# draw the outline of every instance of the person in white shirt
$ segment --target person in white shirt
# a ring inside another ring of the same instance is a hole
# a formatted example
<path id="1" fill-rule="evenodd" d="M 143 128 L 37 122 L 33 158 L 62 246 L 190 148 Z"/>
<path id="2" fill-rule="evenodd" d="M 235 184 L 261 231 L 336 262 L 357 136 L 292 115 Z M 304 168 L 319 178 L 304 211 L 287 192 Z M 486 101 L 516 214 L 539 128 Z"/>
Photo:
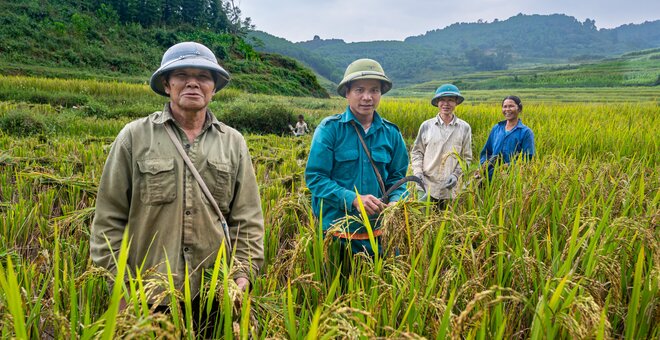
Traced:
<path id="1" fill-rule="evenodd" d="M 304 116 L 299 114 L 298 119 L 298 120 L 295 126 L 295 128 L 290 125 L 289 126 L 290 129 L 294 135 L 295 136 L 301 136 L 309 132 L 308 126 L 304 120 Z"/>
<path id="2" fill-rule="evenodd" d="M 421 179 L 425 183 L 426 193 L 430 197 L 430 201 L 435 203 L 440 210 L 444 210 L 449 200 L 455 198 L 458 192 L 458 183 L 463 173 L 463 166 L 467 167 L 472 160 L 472 138 L 470 125 L 456 116 L 454 112 L 457 106 L 463 102 L 464 98 L 457 87 L 451 84 L 444 84 L 437 89 L 431 101 L 433 106 L 437 106 L 439 111 L 436 116 L 422 123 L 411 151 L 413 174 Z M 421 200 L 427 200 L 425 194 Z"/>

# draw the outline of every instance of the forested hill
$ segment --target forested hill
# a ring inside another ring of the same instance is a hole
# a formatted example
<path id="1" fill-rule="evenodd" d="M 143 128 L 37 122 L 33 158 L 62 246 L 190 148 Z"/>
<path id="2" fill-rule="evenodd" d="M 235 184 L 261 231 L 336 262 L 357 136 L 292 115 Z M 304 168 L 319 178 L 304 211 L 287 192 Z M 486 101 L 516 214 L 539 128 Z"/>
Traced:
<path id="1" fill-rule="evenodd" d="M 300 96 L 328 97 L 327 92 L 319 85 L 313 72 L 291 58 L 269 53 L 255 51 L 243 38 L 252 26 L 249 20 L 241 17 L 240 9 L 233 6 L 231 1 L 220 0 L 5 0 L 0 2 L 0 74 L 17 74 L 67 78 L 90 78 L 139 82 L 146 82 L 159 65 L 164 51 L 175 43 L 186 41 L 200 42 L 212 49 L 221 63 L 232 75 L 230 86 L 251 92 Z"/>
<path id="2" fill-rule="evenodd" d="M 362 57 L 369 57 L 379 60 L 392 78 L 400 84 L 413 84 L 438 79 L 444 79 L 469 72 L 499 70 L 523 66 L 597 60 L 632 51 L 660 47 L 660 20 L 636 24 L 625 25 L 612 29 L 598 29 L 594 20 L 587 19 L 583 22 L 564 14 L 544 15 L 526 15 L 520 14 L 506 20 L 490 22 L 458 23 L 401 41 L 382 41 L 349 43 L 336 39 L 323 39 L 317 36 L 309 41 L 292 43 L 263 32 L 250 32 L 248 41 L 254 44 L 258 50 L 275 52 L 294 57 L 308 64 L 318 73 L 335 82 L 340 80 L 343 70 L 352 60 Z"/>

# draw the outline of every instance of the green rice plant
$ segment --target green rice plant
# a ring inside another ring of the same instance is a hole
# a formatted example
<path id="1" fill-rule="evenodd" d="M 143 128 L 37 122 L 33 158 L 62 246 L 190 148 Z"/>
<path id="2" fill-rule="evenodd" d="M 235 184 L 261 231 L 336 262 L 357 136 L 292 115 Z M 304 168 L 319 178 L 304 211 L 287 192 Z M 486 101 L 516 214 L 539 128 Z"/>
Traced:
<path id="1" fill-rule="evenodd" d="M 635 267 L 635 271 L 633 283 L 633 290 L 629 305 L 628 310 L 626 321 L 626 325 L 630 325 L 625 328 L 625 335 L 626 339 L 634 339 L 636 334 L 635 333 L 636 318 L 638 314 L 639 296 L 640 292 L 641 280 L 641 273 L 643 264 L 644 254 L 644 249 L 641 247 L 637 263 Z"/>
<path id="2" fill-rule="evenodd" d="M 496 166 L 492 181 L 472 180 L 480 170 L 475 159 L 491 128 L 500 119 L 499 102 L 508 91 L 466 91 L 469 100 L 458 108 L 458 115 L 472 125 L 474 161 L 464 167 L 463 190 L 444 212 L 429 209 L 428 202 L 417 202 L 412 187 L 409 197 L 386 209 L 381 219 L 383 255 L 376 261 L 354 255 L 350 272 L 343 273 L 339 265 L 340 248 L 320 230 L 322 217 L 312 215 L 309 190 L 305 187 L 304 172 L 311 136 L 245 135 L 259 184 L 265 223 L 265 266 L 251 281 L 251 292 L 240 295 L 232 279 L 232 265 L 221 247 L 214 263 L 204 276 L 200 292 L 201 314 L 209 315 L 220 305 L 215 325 L 218 337 L 278 338 L 282 337 L 337 338 L 349 337 L 418 338 L 658 338 L 660 315 L 658 265 L 660 258 L 658 211 L 660 200 L 657 104 L 649 92 L 635 103 L 607 102 L 617 90 L 556 90 L 540 92 L 521 91 L 525 105 L 523 121 L 535 131 L 538 155 L 531 161 Z M 54 122 L 54 134 L 16 137 L 0 130 L 0 266 L 0 302 L 0 332 L 7 337 L 26 337 L 94 338 L 103 336 L 156 338 L 176 336 L 197 337 L 196 320 L 189 320 L 191 295 L 174 289 L 166 276 L 158 277 L 148 268 L 125 269 L 125 284 L 112 285 L 114 274 L 89 263 L 89 226 L 93 217 L 97 185 L 110 144 L 128 119 L 85 117 L 72 108 L 0 101 L 0 116 L 18 108 Z M 388 97 L 383 98 L 379 112 L 398 125 L 409 143 L 415 138 L 420 122 L 437 114 L 426 99 Z M 256 102 L 279 103 L 314 122 L 345 109 L 345 100 L 334 98 L 328 100 L 237 94 L 230 101 L 248 106 Z M 88 81 L 88 96 L 97 85 L 94 97 L 107 105 L 134 87 Z M 172 295 L 178 315 L 154 313 L 151 303 Z M 37 81 L 23 84 L 39 88 L 61 84 Z M 116 296 L 123 297 L 130 307 L 119 312 Z M 218 99 L 212 103 L 215 113 L 229 105 Z M 160 103 L 143 100 L 143 105 L 157 110 Z"/>
<path id="3" fill-rule="evenodd" d="M 8 307 L 10 312 L 11 322 L 13 324 L 14 334 L 17 338 L 28 338 L 27 326 L 25 322 L 25 313 L 23 307 L 23 301 L 21 295 L 17 277 L 11 258 L 7 258 L 7 269 L 0 263 L 0 287 L 3 289 L 4 301 Z"/>
<path id="4" fill-rule="evenodd" d="M 104 325 L 101 338 L 105 340 L 111 339 L 115 336 L 117 315 L 119 311 L 120 301 L 123 297 L 123 291 L 124 287 L 123 283 L 126 271 L 129 245 L 128 238 L 128 229 L 125 229 L 119 252 L 119 258 L 115 259 L 115 265 L 117 269 L 117 273 L 115 277 L 115 283 L 113 286 L 109 307 L 103 317 Z"/>

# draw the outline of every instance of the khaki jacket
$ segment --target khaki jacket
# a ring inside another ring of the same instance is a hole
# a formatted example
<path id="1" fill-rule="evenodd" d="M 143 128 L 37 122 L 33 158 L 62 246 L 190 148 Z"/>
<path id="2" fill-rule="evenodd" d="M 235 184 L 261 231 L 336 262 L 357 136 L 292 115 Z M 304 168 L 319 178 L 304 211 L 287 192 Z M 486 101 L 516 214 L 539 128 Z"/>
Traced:
<path id="1" fill-rule="evenodd" d="M 144 265 L 142 273 L 151 268 L 162 274 L 167 274 L 165 259 L 169 261 L 176 287 L 182 289 L 186 264 L 189 269 L 192 295 L 197 295 L 204 269 L 213 267 L 217 252 L 225 239 L 219 218 L 168 136 L 163 124 L 170 124 L 214 197 L 227 221 L 236 261 L 241 265 L 234 277 L 248 277 L 257 273 L 264 260 L 263 240 L 264 226 L 258 187 L 247 146 L 241 133 L 221 123 L 208 111 L 206 124 L 199 135 L 192 144 L 172 116 L 166 103 L 164 110 L 127 124 L 118 135 L 110 150 L 102 175 L 96 202 L 96 214 L 91 227 L 90 248 L 92 262 L 115 273 L 113 254 L 117 258 L 124 231 L 128 227 L 129 244 L 128 268 L 133 274 L 135 268 Z"/>

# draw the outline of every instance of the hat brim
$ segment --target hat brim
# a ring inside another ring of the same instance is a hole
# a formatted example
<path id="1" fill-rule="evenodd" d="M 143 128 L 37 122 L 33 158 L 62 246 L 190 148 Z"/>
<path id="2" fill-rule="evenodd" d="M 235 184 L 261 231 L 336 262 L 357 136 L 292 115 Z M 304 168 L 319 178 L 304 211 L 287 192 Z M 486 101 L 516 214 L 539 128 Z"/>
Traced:
<path id="1" fill-rule="evenodd" d="M 340 83 L 337 88 L 337 92 L 340 96 L 344 97 L 346 96 L 347 88 L 349 83 L 357 80 L 361 80 L 368 79 L 377 80 L 381 81 L 381 94 L 387 93 L 392 87 L 392 81 L 387 77 L 381 74 L 377 74 L 370 72 L 361 71 L 347 75 Z"/>
<path id="2" fill-rule="evenodd" d="M 190 68 L 205 69 L 210 71 L 214 74 L 215 86 L 215 92 L 216 92 L 228 85 L 230 78 L 230 74 L 225 69 L 209 60 L 202 58 L 188 58 L 184 59 L 181 59 L 162 66 L 150 77 L 150 86 L 153 91 L 163 96 L 169 97 L 164 88 L 163 76 L 172 70 L 184 68 Z"/>
<path id="3" fill-rule="evenodd" d="M 431 103 L 434 107 L 437 107 L 438 100 L 442 97 L 456 97 L 457 99 L 457 105 L 459 105 L 464 101 L 464 97 L 459 93 L 455 92 L 443 92 L 436 95 L 432 98 Z"/>

